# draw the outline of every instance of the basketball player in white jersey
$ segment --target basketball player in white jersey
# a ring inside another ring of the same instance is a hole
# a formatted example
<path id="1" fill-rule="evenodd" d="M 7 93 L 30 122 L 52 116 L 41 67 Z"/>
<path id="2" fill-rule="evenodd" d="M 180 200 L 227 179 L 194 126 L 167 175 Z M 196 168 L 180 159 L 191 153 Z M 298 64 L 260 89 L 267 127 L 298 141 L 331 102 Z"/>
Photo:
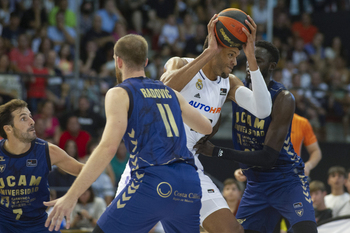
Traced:
<path id="1" fill-rule="evenodd" d="M 245 53 L 249 64 L 253 90 L 246 88 L 238 78 L 231 74 L 233 68 L 237 63 L 236 57 L 240 54 L 239 48 L 224 48 L 218 45 L 215 37 L 214 28 L 217 21 L 217 15 L 215 14 L 208 24 L 208 30 L 207 45 L 203 52 L 195 59 L 175 57 L 171 58 L 165 65 L 165 72 L 160 79 L 165 84 L 181 93 L 190 104 L 211 120 L 213 126 L 215 126 L 220 116 L 221 108 L 227 99 L 234 101 L 259 118 L 264 118 L 270 115 L 272 104 L 271 98 L 256 62 L 254 50 L 254 44 L 256 32 L 256 25 L 253 20 L 249 17 L 250 22 L 246 21 L 250 28 L 251 33 L 243 28 L 243 32 L 247 35 L 248 39 L 247 44 L 242 46 Z M 199 160 L 193 147 L 205 135 L 195 132 L 185 125 L 188 149 L 194 154 L 196 164 L 201 182 L 202 192 L 201 224 L 208 233 L 216 232 L 225 233 L 243 233 L 243 229 L 232 214 L 225 200 L 216 186 L 208 176 L 204 175 L 203 167 Z M 129 180 L 130 174 L 130 167 L 127 165 L 118 186 L 117 195 L 121 192 Z"/>

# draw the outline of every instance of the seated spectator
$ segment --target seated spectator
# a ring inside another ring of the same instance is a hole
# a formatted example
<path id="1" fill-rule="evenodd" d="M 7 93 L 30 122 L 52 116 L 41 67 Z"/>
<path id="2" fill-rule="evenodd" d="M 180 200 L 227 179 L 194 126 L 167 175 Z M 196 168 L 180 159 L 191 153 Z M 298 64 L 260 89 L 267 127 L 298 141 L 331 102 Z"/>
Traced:
<path id="1" fill-rule="evenodd" d="M 73 73 L 73 65 L 72 56 L 70 48 L 70 45 L 66 43 L 65 43 L 63 44 L 62 44 L 61 48 L 58 54 L 59 55 L 57 68 L 58 67 L 59 68 L 63 75 L 72 75 Z"/>
<path id="2" fill-rule="evenodd" d="M 163 25 L 160 36 L 159 35 L 159 40 L 158 42 L 160 47 L 161 47 L 166 44 L 171 46 L 173 50 L 177 48 L 177 44 L 180 38 L 179 28 L 178 28 L 175 15 L 172 14 L 168 16 L 168 17 L 165 24 Z"/>
<path id="3" fill-rule="evenodd" d="M 57 118 L 56 116 L 55 118 L 55 107 L 53 102 L 49 100 L 44 100 L 44 101 L 40 103 L 38 115 L 34 116 L 34 120 L 37 122 L 39 119 L 43 120 L 45 126 L 44 137 L 47 138 L 53 138 L 54 140 L 54 144 L 58 145 L 59 139 L 61 135 L 61 132 L 59 122 Z"/>
<path id="4" fill-rule="evenodd" d="M 38 103 L 44 100 L 46 97 L 47 77 L 39 76 L 34 76 L 37 75 L 49 75 L 48 70 L 45 66 L 44 68 L 45 59 L 44 55 L 40 53 L 39 53 L 35 55 L 35 58 L 33 66 L 31 69 L 31 72 L 33 75 L 30 79 L 27 90 L 27 100 L 29 107 L 34 115 L 35 113 L 36 115 L 38 108 Z"/>
<path id="5" fill-rule="evenodd" d="M 63 43 L 67 43 L 70 45 L 74 45 L 75 41 L 76 34 L 75 30 L 71 27 L 65 25 L 64 22 L 64 11 L 58 11 L 56 15 L 56 22 L 57 22 L 55 26 L 49 26 L 47 30 L 47 35 L 53 42 L 55 47 L 54 47 L 57 53 L 60 49 Z"/>
<path id="6" fill-rule="evenodd" d="M 301 82 L 301 87 L 304 88 L 309 88 L 309 87 L 311 83 L 310 67 L 309 62 L 305 60 L 305 61 L 300 62 L 298 66 L 298 73 L 300 74 Z"/>
<path id="7" fill-rule="evenodd" d="M 115 179 L 113 171 L 111 165 L 109 164 L 106 168 L 91 186 L 92 186 L 95 196 L 98 197 L 103 198 L 106 204 L 108 205 L 111 203 L 114 198 L 116 189 L 114 183 L 115 185 Z M 83 163 L 87 161 L 93 150 L 97 147 L 99 141 L 95 140 L 90 140 L 87 146 L 87 150 L 88 154 L 83 158 L 81 160 Z M 113 176 L 113 182 L 109 175 L 111 172 Z"/>
<path id="8" fill-rule="evenodd" d="M 286 13 L 281 13 L 276 17 L 278 17 L 276 21 L 274 21 L 273 34 L 273 36 L 278 38 L 280 39 L 282 44 L 288 44 L 288 42 L 293 36 L 290 25 L 290 22 Z"/>
<path id="9" fill-rule="evenodd" d="M 332 209 L 326 207 L 325 202 L 325 197 L 327 194 L 324 183 L 316 180 L 311 182 L 309 186 L 311 199 L 312 199 L 313 205 L 315 211 L 315 215 L 316 221 L 317 223 L 324 220 L 331 218 L 332 218 Z"/>
<path id="10" fill-rule="evenodd" d="M 47 24 L 47 15 L 45 10 L 42 5 L 42 1 L 40 0 L 33 0 L 31 8 L 30 8 L 23 13 L 21 20 L 20 27 L 30 32 L 30 34 L 33 34 L 42 27 Z"/>
<path id="11" fill-rule="evenodd" d="M 78 201 L 74 208 L 72 212 L 72 220 L 71 227 L 74 228 L 91 228 L 96 226 L 97 221 L 102 214 L 105 210 L 106 208 L 106 204 L 103 199 L 99 197 L 95 197 L 91 185 L 78 199 Z"/>
<path id="12" fill-rule="evenodd" d="M 183 20 L 183 22 L 180 26 L 179 24 L 180 35 L 181 41 L 187 41 L 194 37 L 198 36 L 196 32 L 197 30 L 197 25 L 194 21 L 193 15 L 188 12 L 184 15 Z M 205 33 L 206 35 L 206 32 Z"/>
<path id="13" fill-rule="evenodd" d="M 10 20 L 10 15 L 12 11 L 9 4 L 9 0 L 4 0 L 0 1 L 0 25 L 7 26 L 9 24 Z"/>
<path id="14" fill-rule="evenodd" d="M 6 43 L 4 38 L 0 36 L 0 56 L 4 55 L 8 55 L 9 48 L 6 46 Z"/>
<path id="15" fill-rule="evenodd" d="M 112 35 L 115 41 L 119 40 L 122 37 L 128 34 L 136 34 L 136 31 L 128 30 L 127 28 L 127 24 L 123 21 L 119 21 L 117 22 L 116 22 L 114 27 L 113 30 Z"/>
<path id="16" fill-rule="evenodd" d="M 198 24 L 196 30 L 196 36 L 186 40 L 185 46 L 183 52 L 183 56 L 188 57 L 192 57 L 194 58 L 201 54 L 203 50 L 203 46 L 206 38 L 206 26 L 203 24 Z"/>
<path id="17" fill-rule="evenodd" d="M 240 183 L 234 179 L 233 178 L 229 178 L 224 181 L 224 187 L 222 193 L 222 194 L 226 201 L 232 213 L 236 216 L 240 202 L 242 195 L 242 191 L 243 191 Z"/>
<path id="18" fill-rule="evenodd" d="M 114 1 L 112 0 L 106 0 L 104 6 L 104 8 L 97 11 L 97 14 L 101 17 L 102 21 L 102 30 L 103 30 L 109 33 L 112 33 L 114 26 L 117 21 L 125 21 L 121 13 L 117 8 Z"/>
<path id="19" fill-rule="evenodd" d="M 260 24 L 266 24 L 268 16 L 267 1 L 265 0 L 260 0 L 259 2 L 252 7 L 252 18 L 254 19 L 255 23 L 259 25 Z"/>
<path id="20" fill-rule="evenodd" d="M 76 19 L 75 14 L 72 10 L 68 9 L 68 0 L 60 0 L 59 2 L 58 0 L 58 5 L 54 7 L 51 11 L 49 15 L 49 21 L 50 25 L 54 26 L 58 25 L 57 17 L 57 13 L 59 12 L 63 12 L 63 20 L 64 18 L 63 24 L 68 27 L 74 28 L 76 25 Z"/>
<path id="21" fill-rule="evenodd" d="M 345 185 L 347 189 L 348 193 L 350 193 L 350 169 L 348 169 L 347 174 L 347 180 Z"/>
<path id="22" fill-rule="evenodd" d="M 57 199 L 57 194 L 55 190 L 50 190 L 50 201 L 52 201 L 56 199 Z M 66 220 L 64 217 L 61 223 L 60 229 L 65 229 L 66 225 Z M 49 207 L 48 207 L 46 211 L 48 215 L 52 212 L 53 208 L 53 206 Z"/>
<path id="23" fill-rule="evenodd" d="M 10 68 L 10 62 L 9 58 L 6 54 L 2 54 L 1 56 L 0 54 L 0 103 L 3 104 L 11 100 L 11 99 L 18 98 L 18 99 L 22 98 L 22 89 L 23 89 L 21 81 L 20 76 L 15 74 L 11 74 L 12 72 Z"/>
<path id="24" fill-rule="evenodd" d="M 345 184 L 347 180 L 347 174 L 344 167 L 338 166 L 334 166 L 328 169 L 328 185 L 330 185 L 331 189 L 331 193 L 329 194 L 325 197 L 325 201 L 326 207 L 332 209 L 332 215 L 333 217 L 337 217 L 346 215 L 350 215 L 350 197 L 349 193 L 345 192 L 344 187 Z"/>
<path id="25" fill-rule="evenodd" d="M 303 38 L 296 38 L 294 42 L 294 46 L 292 49 L 289 53 L 288 57 L 292 60 L 294 65 L 299 65 L 299 63 L 304 61 L 308 61 L 308 57 L 306 52 L 304 48 L 304 43 L 302 39 Z"/>
<path id="26" fill-rule="evenodd" d="M 115 175 L 115 179 L 116 185 L 117 186 L 121 178 L 121 174 L 122 175 L 127 164 L 129 159 L 129 155 L 127 152 L 124 142 L 122 141 L 119 146 L 116 154 L 111 161 L 111 164 L 112 168 Z"/>
<path id="27" fill-rule="evenodd" d="M 86 47 L 87 42 L 93 40 L 97 45 L 99 49 L 104 47 L 107 42 L 112 42 L 114 45 L 115 40 L 111 34 L 107 32 L 102 29 L 102 20 L 100 15 L 95 14 L 93 18 L 92 27 L 89 31 L 87 31 L 85 35 L 83 35 L 81 47 L 83 48 L 87 48 Z"/>
<path id="28" fill-rule="evenodd" d="M 72 140 L 76 142 L 78 151 L 78 158 L 83 158 L 86 154 L 86 148 L 87 144 L 91 138 L 90 134 L 85 131 L 81 130 L 81 127 L 78 120 L 78 117 L 74 116 L 70 116 L 67 121 L 66 128 L 66 129 L 62 134 L 59 141 L 59 147 L 61 148 L 65 148 L 66 142 L 71 139 Z"/>
<path id="29" fill-rule="evenodd" d="M 49 174 L 48 178 L 48 182 L 50 187 L 52 190 L 56 190 L 57 196 L 57 198 L 59 198 L 66 194 L 66 193 L 70 187 L 73 183 L 76 177 L 71 175 L 67 173 L 63 170 L 57 167 L 55 167 Z M 77 144 L 72 140 L 67 140 L 67 141 L 63 149 L 67 152 L 67 154 L 76 159 L 77 159 Z"/>
<path id="30" fill-rule="evenodd" d="M 91 76 L 96 77 L 97 75 L 97 71 L 99 68 L 99 64 L 97 54 L 98 48 L 96 43 L 92 40 L 86 43 L 86 47 L 84 51 L 83 50 L 81 54 L 80 67 L 80 73 L 87 76 Z"/>
<path id="31" fill-rule="evenodd" d="M 47 29 L 46 27 L 42 27 L 37 32 L 32 40 L 31 47 L 33 52 L 36 53 L 40 52 L 44 54 L 45 58 L 47 58 L 47 54 L 52 48 L 53 50 L 53 43 L 47 36 Z"/>
<path id="32" fill-rule="evenodd" d="M 33 64 L 35 55 L 31 49 L 29 45 L 29 41 L 27 35 L 25 34 L 21 34 L 18 38 L 18 47 L 12 49 L 9 55 L 11 63 L 11 67 L 14 72 L 24 72 L 26 73 L 31 71 L 31 69 L 29 69 Z"/>
<path id="33" fill-rule="evenodd" d="M 333 60 L 337 57 L 347 57 L 346 50 L 345 50 L 340 37 L 339 38 L 338 36 L 333 38 L 332 43 L 330 47 L 326 47 L 325 52 L 325 56 L 328 64 L 332 64 Z"/>
<path id="34" fill-rule="evenodd" d="M 24 31 L 20 26 L 20 15 L 16 12 L 12 12 L 10 17 L 10 21 L 9 25 L 3 28 L 1 38 L 2 36 L 5 40 L 6 46 L 9 48 L 13 47 L 17 47 L 18 45 L 19 36 L 24 33 Z"/>
<path id="35" fill-rule="evenodd" d="M 309 14 L 305 13 L 303 13 L 301 17 L 301 21 L 298 21 L 292 24 L 292 30 L 295 36 L 297 37 L 301 37 L 303 40 L 303 44 L 311 43 L 315 35 L 318 31 L 318 28 L 311 23 L 311 18 Z"/>
<path id="36" fill-rule="evenodd" d="M 304 47 L 309 57 L 310 57 L 314 64 L 321 62 L 323 62 L 323 60 L 325 57 L 325 49 L 323 46 L 324 36 L 322 33 L 318 32 L 319 33 L 316 33 L 311 43 L 306 44 Z"/>
<path id="37" fill-rule="evenodd" d="M 104 127 L 106 120 L 99 114 L 95 113 L 91 107 L 90 100 L 85 96 L 81 96 L 79 99 L 78 109 L 73 112 L 73 116 L 74 115 L 78 117 L 79 124 L 81 125 L 81 129 L 87 131 L 93 138 L 97 139 L 102 135 L 102 131 Z"/>
<path id="38" fill-rule="evenodd" d="M 80 8 L 81 13 L 80 18 L 80 33 L 83 34 L 84 34 L 91 29 L 93 20 L 94 4 L 92 1 L 88 1 L 84 0 Z"/>

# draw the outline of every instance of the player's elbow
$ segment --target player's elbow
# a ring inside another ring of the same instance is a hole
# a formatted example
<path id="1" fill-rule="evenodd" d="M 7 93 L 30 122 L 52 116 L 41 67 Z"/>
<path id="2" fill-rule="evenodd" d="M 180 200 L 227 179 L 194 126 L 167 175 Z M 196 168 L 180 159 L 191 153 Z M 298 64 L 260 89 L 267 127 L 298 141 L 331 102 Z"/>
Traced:
<path id="1" fill-rule="evenodd" d="M 209 123 L 209 127 L 207 124 L 206 127 L 203 128 L 203 133 L 201 134 L 207 135 L 211 134 L 213 129 L 211 125 Z"/>
<path id="2" fill-rule="evenodd" d="M 256 114 L 256 118 L 257 117 L 260 119 L 266 118 L 266 117 L 270 116 L 272 109 L 272 105 L 268 105 L 268 106 L 260 108 L 258 110 Z"/>

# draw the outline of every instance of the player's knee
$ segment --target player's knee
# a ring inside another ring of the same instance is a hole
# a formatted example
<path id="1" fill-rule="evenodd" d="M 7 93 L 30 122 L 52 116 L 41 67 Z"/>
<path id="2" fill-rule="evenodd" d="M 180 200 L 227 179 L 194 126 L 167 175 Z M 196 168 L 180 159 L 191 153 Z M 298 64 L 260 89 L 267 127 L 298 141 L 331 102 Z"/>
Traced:
<path id="1" fill-rule="evenodd" d="M 297 223 L 292 226 L 293 232 L 296 233 L 317 233 L 317 226 L 315 222 L 311 221 L 303 221 L 298 223 Z"/>

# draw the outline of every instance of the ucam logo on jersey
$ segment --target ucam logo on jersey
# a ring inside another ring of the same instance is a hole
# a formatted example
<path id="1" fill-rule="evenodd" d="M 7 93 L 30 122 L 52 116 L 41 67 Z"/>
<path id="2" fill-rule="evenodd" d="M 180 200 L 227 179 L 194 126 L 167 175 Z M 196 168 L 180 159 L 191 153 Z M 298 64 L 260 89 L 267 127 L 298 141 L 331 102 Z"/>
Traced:
<path id="1" fill-rule="evenodd" d="M 214 113 L 220 113 L 221 111 L 221 107 L 219 107 L 215 108 L 208 105 L 203 104 L 192 100 L 188 103 L 195 108 L 199 108 L 197 109 L 201 110 L 203 109 L 205 112 Z"/>

